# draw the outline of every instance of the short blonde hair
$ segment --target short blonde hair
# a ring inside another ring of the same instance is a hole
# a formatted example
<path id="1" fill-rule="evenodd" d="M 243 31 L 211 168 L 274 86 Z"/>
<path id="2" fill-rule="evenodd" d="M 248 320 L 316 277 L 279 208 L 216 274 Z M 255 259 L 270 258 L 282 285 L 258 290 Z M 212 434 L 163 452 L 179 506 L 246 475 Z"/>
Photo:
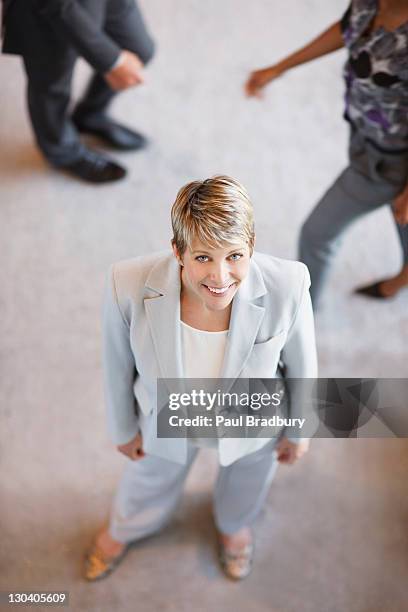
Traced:
<path id="1" fill-rule="evenodd" d="M 218 175 L 203 181 L 194 181 L 187 184 L 179 190 L 171 211 L 171 219 L 173 231 L 173 242 L 181 256 L 187 248 L 191 247 L 192 241 L 196 238 L 203 243 L 212 247 L 218 247 L 225 243 L 236 243 L 242 241 L 248 244 L 252 255 L 255 235 L 254 231 L 253 208 L 247 192 L 239 182 L 228 176 Z"/>

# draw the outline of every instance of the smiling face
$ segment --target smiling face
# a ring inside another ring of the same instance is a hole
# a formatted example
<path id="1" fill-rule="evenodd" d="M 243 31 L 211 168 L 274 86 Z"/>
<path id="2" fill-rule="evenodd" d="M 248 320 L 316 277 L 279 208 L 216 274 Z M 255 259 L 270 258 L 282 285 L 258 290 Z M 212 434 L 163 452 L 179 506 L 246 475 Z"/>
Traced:
<path id="1" fill-rule="evenodd" d="M 173 246 L 174 254 L 182 265 L 181 279 L 182 283 L 182 293 L 192 306 L 203 308 L 210 311 L 221 311 L 229 307 L 241 283 L 247 275 L 249 267 L 251 253 L 248 245 L 244 243 L 230 244 L 225 244 L 219 247 L 210 247 L 195 238 L 189 248 L 180 256 L 175 245 Z"/>

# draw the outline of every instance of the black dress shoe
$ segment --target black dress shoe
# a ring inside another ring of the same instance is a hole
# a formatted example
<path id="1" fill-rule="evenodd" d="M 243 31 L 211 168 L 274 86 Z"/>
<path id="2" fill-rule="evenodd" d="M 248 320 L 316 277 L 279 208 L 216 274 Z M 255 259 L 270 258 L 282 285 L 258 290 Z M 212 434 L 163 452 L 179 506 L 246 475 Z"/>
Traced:
<path id="1" fill-rule="evenodd" d="M 147 139 L 141 134 L 117 123 L 104 116 L 90 119 L 83 119 L 74 115 L 72 119 L 79 132 L 90 134 L 99 138 L 107 145 L 119 150 L 137 150 L 145 148 L 147 144 Z"/>
<path id="2" fill-rule="evenodd" d="M 370 285 L 362 287 L 355 289 L 355 293 L 369 297 L 379 299 L 389 299 L 395 296 L 390 296 L 384 295 L 381 291 L 381 284 L 385 281 L 381 280 Z"/>
<path id="3" fill-rule="evenodd" d="M 79 178 L 92 183 L 105 183 L 119 180 L 125 176 L 126 172 L 125 168 L 93 151 L 87 149 L 80 159 L 73 163 L 60 168 Z"/>

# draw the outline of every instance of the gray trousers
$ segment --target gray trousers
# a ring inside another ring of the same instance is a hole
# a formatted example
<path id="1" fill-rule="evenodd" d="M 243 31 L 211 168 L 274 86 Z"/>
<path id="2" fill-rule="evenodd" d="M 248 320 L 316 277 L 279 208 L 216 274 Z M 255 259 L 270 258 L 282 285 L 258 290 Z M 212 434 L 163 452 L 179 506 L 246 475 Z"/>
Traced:
<path id="1" fill-rule="evenodd" d="M 44 155 L 51 164 L 58 167 L 72 164 L 83 155 L 84 149 L 70 115 L 69 108 L 73 71 L 78 55 L 74 48 L 67 43 L 63 48 L 55 47 L 50 40 L 48 57 L 38 57 L 34 54 L 24 54 L 23 60 L 27 78 L 27 97 L 28 109 L 37 144 Z M 140 11 L 136 3 L 129 3 L 117 0 L 104 0 L 99 10 L 104 11 L 103 20 L 103 29 L 120 47 L 136 53 L 145 65 L 152 57 L 154 52 L 154 44 L 146 28 Z M 86 120 L 88 117 L 103 114 L 117 92 L 112 90 L 101 74 L 95 72 L 83 97 L 74 112 L 78 119 Z"/>
<path id="2" fill-rule="evenodd" d="M 148 455 L 135 462 L 129 461 L 126 466 L 115 497 L 111 514 L 109 530 L 112 537 L 121 542 L 128 542 L 140 539 L 154 533 L 167 524 L 179 502 L 187 475 L 199 449 L 193 445 L 189 445 L 186 465 L 179 464 L 157 457 Z M 275 439 L 259 450 L 240 459 L 228 466 L 220 467 L 214 490 L 214 518 L 218 530 L 225 534 L 233 534 L 241 528 L 252 524 L 261 510 L 277 467 L 276 454 L 274 450 Z"/>
<path id="3" fill-rule="evenodd" d="M 408 153 L 382 153 L 353 130 L 351 135 L 349 151 L 350 164 L 341 174 L 325 194 L 302 226 L 299 243 L 299 259 L 308 266 L 311 276 L 311 294 L 314 307 L 317 307 L 329 271 L 331 262 L 341 243 L 342 234 L 355 220 L 387 203 L 391 205 L 393 200 L 404 188 L 408 179 Z M 404 265 L 408 263 L 408 226 L 402 227 L 396 224 L 402 248 Z"/>

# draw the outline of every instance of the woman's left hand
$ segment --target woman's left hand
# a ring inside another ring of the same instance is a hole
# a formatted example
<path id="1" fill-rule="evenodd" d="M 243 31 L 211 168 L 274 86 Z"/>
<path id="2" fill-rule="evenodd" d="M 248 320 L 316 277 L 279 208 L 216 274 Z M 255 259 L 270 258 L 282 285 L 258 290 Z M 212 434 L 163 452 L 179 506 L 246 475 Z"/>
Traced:
<path id="1" fill-rule="evenodd" d="M 263 90 L 266 85 L 273 80 L 279 77 L 283 72 L 279 65 L 275 65 L 267 68 L 262 69 L 251 72 L 245 84 L 244 89 L 248 97 L 249 96 L 253 96 L 259 98 L 263 98 Z"/>
<path id="2" fill-rule="evenodd" d="M 287 438 L 283 437 L 277 444 L 276 449 L 278 461 L 281 463 L 292 465 L 299 459 L 308 451 L 310 444 L 310 440 L 301 440 L 297 443 L 291 442 Z"/>
<path id="3" fill-rule="evenodd" d="M 403 226 L 408 224 L 408 185 L 395 199 L 393 205 L 393 213 L 396 220 L 399 225 Z"/>

